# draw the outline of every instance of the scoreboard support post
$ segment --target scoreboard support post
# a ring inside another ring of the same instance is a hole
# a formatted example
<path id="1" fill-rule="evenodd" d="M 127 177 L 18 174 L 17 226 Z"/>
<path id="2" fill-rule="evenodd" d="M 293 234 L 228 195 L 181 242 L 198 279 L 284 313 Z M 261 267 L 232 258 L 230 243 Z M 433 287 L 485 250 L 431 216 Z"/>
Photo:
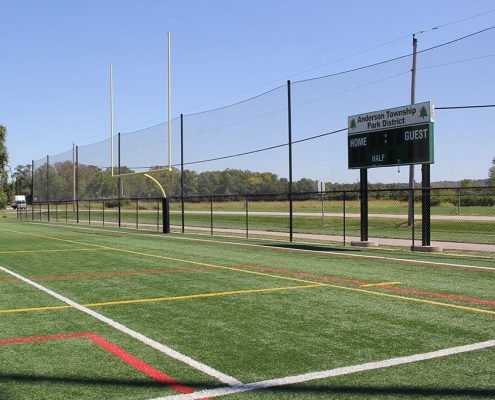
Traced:
<path id="1" fill-rule="evenodd" d="M 430 204 L 431 206 L 430 198 L 431 194 L 430 185 L 430 164 L 422 164 L 422 246 L 430 246 L 431 228 L 431 215 Z"/>
<path id="2" fill-rule="evenodd" d="M 367 168 L 361 168 L 360 171 L 360 226 L 361 242 L 368 242 L 368 179 Z"/>

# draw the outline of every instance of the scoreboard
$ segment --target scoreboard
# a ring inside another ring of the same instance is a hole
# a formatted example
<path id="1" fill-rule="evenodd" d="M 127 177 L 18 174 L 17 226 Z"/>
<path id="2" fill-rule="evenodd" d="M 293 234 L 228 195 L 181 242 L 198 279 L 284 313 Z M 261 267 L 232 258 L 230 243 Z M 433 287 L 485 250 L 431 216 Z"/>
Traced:
<path id="1" fill-rule="evenodd" d="M 433 122 L 428 124 L 416 125 L 412 126 L 381 131 L 368 132 L 360 133 L 348 136 L 348 162 L 349 168 L 366 168 L 415 164 L 434 162 L 433 146 L 434 131 Z"/>
<path id="2" fill-rule="evenodd" d="M 434 162 L 434 137 L 433 106 L 428 102 L 349 117 L 348 146 L 348 165 L 350 169 L 421 164 Z"/>

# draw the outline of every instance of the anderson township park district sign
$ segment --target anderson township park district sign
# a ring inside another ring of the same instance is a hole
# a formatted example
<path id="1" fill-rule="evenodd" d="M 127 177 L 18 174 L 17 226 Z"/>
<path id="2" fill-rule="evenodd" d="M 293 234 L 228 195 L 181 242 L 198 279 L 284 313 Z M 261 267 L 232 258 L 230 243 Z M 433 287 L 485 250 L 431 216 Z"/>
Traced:
<path id="1" fill-rule="evenodd" d="M 430 163 L 434 163 L 434 105 L 430 102 L 424 102 L 405 106 L 355 115 L 348 117 L 348 165 L 349 169 L 358 168 L 365 168 Z"/>

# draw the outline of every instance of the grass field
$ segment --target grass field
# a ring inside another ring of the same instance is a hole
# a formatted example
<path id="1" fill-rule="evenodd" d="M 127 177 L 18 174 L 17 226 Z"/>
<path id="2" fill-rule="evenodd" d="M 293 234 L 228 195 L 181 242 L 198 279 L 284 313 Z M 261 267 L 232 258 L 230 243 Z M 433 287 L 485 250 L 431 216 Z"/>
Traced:
<path id="1" fill-rule="evenodd" d="M 454 399 L 495 399 L 495 264 L 493 258 L 336 248 L 298 243 L 293 244 L 229 238 L 157 234 L 98 227 L 18 222 L 7 219 L 0 221 L 0 399 L 200 399 L 221 397 L 228 400 L 267 399 L 396 399 L 409 398 Z"/>

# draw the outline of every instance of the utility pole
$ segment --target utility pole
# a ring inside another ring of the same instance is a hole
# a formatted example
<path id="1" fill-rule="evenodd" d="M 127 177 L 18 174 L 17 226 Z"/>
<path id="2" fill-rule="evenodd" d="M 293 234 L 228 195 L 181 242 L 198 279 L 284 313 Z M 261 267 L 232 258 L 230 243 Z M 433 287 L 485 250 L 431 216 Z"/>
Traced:
<path id="1" fill-rule="evenodd" d="M 413 222 L 414 202 L 414 165 L 410 165 L 409 172 L 409 187 L 410 191 L 408 213 L 408 226 L 412 226 Z M 412 65 L 411 74 L 412 72 L 411 81 L 411 104 L 415 104 L 416 79 L 416 66 L 417 44 L 417 39 L 414 33 L 413 36 L 413 54 Z"/>

